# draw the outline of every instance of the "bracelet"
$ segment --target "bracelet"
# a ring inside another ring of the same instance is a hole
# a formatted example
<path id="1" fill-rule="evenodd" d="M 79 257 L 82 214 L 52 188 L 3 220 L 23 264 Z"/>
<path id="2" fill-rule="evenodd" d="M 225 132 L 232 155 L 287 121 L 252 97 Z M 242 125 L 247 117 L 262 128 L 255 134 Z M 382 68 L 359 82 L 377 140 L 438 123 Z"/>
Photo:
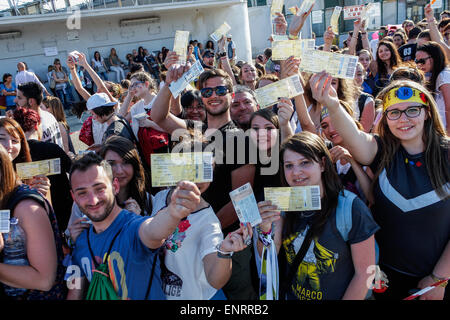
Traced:
<path id="1" fill-rule="evenodd" d="M 290 40 L 296 40 L 300 38 L 298 37 L 300 36 L 296 35 L 289 34 L 288 37 Z"/>
<path id="2" fill-rule="evenodd" d="M 272 243 L 273 236 L 272 231 L 272 227 L 270 231 L 266 233 L 262 232 L 258 225 L 256 228 L 258 235 L 259 240 L 262 242 L 265 247 L 269 247 Z"/>
<path id="3" fill-rule="evenodd" d="M 447 278 L 443 277 L 445 278 L 440 278 L 436 276 L 433 273 L 429 276 L 432 278 L 434 282 L 438 282 L 443 280 Z M 439 285 L 441 287 L 445 288 L 447 286 L 448 282 L 448 281 L 445 282 Z"/>
<path id="4" fill-rule="evenodd" d="M 220 249 L 222 242 L 221 242 L 217 244 L 215 248 L 216 248 L 217 252 L 217 256 L 220 258 L 229 259 L 231 259 L 234 252 L 225 252 Z"/>

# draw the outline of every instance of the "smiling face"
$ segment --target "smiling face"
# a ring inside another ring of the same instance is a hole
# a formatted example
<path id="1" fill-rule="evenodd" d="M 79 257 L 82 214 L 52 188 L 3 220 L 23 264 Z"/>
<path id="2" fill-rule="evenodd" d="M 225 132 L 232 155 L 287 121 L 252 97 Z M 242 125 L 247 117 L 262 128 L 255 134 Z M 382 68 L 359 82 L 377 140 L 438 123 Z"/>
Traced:
<path id="1" fill-rule="evenodd" d="M 203 121 L 201 122 L 205 121 L 206 117 L 205 107 L 200 103 L 196 100 L 194 100 L 191 106 L 183 107 L 186 112 L 186 118 L 192 120 Z"/>
<path id="2" fill-rule="evenodd" d="M 202 100 L 208 114 L 215 116 L 221 115 L 227 112 L 230 108 L 232 101 L 232 94 L 229 92 L 223 96 L 218 96 L 214 91 L 211 96 L 207 98 L 202 97 Z M 207 79 L 203 85 L 203 89 L 209 87 L 214 88 L 218 86 L 226 86 L 227 84 L 223 77 L 213 77 L 208 79 Z"/>
<path id="3" fill-rule="evenodd" d="M 133 165 L 129 163 L 125 163 L 118 153 L 112 150 L 108 150 L 105 155 L 105 159 L 111 166 L 113 174 L 113 177 L 117 179 L 119 183 L 120 188 L 126 188 L 130 181 L 132 180 L 134 173 Z"/>
<path id="4" fill-rule="evenodd" d="M 277 129 L 275 125 L 271 122 L 260 116 L 255 116 L 251 122 L 251 131 L 250 136 L 257 145 L 259 150 L 270 150 L 275 144 L 278 137 Z"/>
<path id="5" fill-rule="evenodd" d="M 386 62 L 391 58 L 391 52 L 388 47 L 384 45 L 380 45 L 378 49 L 378 55 L 381 60 L 381 61 Z"/>
<path id="6" fill-rule="evenodd" d="M 0 143 L 4 148 L 8 154 L 12 162 L 17 156 L 18 156 L 21 150 L 21 144 L 20 139 L 9 134 L 4 127 L 0 127 Z"/>
<path id="7" fill-rule="evenodd" d="M 104 168 L 96 165 L 92 165 L 85 171 L 77 170 L 71 174 L 71 192 L 73 199 L 85 215 L 94 222 L 100 222 L 105 220 L 109 216 L 113 209 L 115 204 L 115 194 L 117 194 L 119 190 L 119 186 L 117 180 L 111 182 Z"/>
<path id="8" fill-rule="evenodd" d="M 247 92 L 241 92 L 235 93 L 235 97 L 232 101 L 232 104 L 230 110 L 231 119 L 239 124 L 245 126 L 249 124 L 249 121 L 252 114 L 254 112 L 257 110 L 257 105 L 253 98 L 251 94 Z"/>
<path id="9" fill-rule="evenodd" d="M 287 148 L 283 155 L 283 168 L 285 176 L 286 181 L 290 187 L 298 186 L 302 186 L 319 185 L 321 190 L 323 190 L 322 177 L 322 173 L 324 170 L 323 164 L 308 159 L 301 154 Z"/>
<path id="10" fill-rule="evenodd" d="M 334 144 L 332 145 L 340 145 L 343 141 L 342 137 L 341 137 L 332 125 L 330 117 L 326 117 L 322 120 L 321 125 L 322 131 L 326 138 Z"/>
<path id="11" fill-rule="evenodd" d="M 398 120 L 391 120 L 385 115 L 388 127 L 393 135 L 397 138 L 403 142 L 409 142 L 418 141 L 422 139 L 423 135 L 424 123 L 428 116 L 426 109 L 421 109 L 420 113 L 418 117 L 410 118 L 403 112 Z M 397 109 L 401 111 L 405 110 L 409 107 L 419 105 L 415 102 L 403 102 L 390 106 L 386 111 Z"/>
<path id="12" fill-rule="evenodd" d="M 371 60 L 371 59 L 370 55 L 365 52 L 364 52 L 359 55 L 359 61 L 363 66 L 366 71 L 369 67 Z"/>

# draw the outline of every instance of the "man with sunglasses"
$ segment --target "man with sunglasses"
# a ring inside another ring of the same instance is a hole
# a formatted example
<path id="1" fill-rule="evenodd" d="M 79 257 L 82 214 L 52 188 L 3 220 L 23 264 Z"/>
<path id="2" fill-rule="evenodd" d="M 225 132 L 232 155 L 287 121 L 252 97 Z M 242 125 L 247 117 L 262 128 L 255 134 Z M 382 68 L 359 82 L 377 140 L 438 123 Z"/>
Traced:
<path id="1" fill-rule="evenodd" d="M 201 62 L 202 66 L 205 70 L 209 69 L 213 69 L 215 68 L 214 64 L 215 60 L 215 55 L 213 51 L 208 50 L 207 49 L 203 55 L 203 59 Z"/>
<path id="2" fill-rule="evenodd" d="M 171 65 L 166 76 L 166 85 L 159 92 L 153 103 L 152 112 L 152 119 L 168 133 L 173 135 L 176 129 L 201 129 L 205 136 L 215 142 L 215 163 L 214 178 L 208 190 L 202 195 L 205 200 L 210 203 L 221 223 L 224 236 L 239 227 L 239 221 L 229 196 L 229 192 L 249 182 L 253 185 L 255 166 L 247 163 L 248 143 L 246 138 L 242 149 L 238 149 L 241 144 L 233 143 L 233 135 L 244 136 L 244 134 L 231 119 L 230 108 L 234 97 L 232 80 L 226 72 L 220 69 L 206 70 L 201 74 L 197 83 L 207 115 L 205 123 L 180 119 L 169 112 L 171 95 L 169 88 L 170 83 L 177 80 L 189 67 L 187 66 Z M 223 289 L 228 299 L 245 299 L 249 300 L 256 299 L 257 295 L 252 286 L 250 271 L 250 267 L 252 251 L 248 248 L 238 253 L 233 255 L 233 267 L 231 279 Z M 229 163 L 230 158 L 226 153 L 233 152 L 233 163 Z M 238 162 L 244 154 L 245 163 Z M 222 146 L 216 142 L 222 140 Z M 231 141 L 232 145 L 227 144 Z"/>

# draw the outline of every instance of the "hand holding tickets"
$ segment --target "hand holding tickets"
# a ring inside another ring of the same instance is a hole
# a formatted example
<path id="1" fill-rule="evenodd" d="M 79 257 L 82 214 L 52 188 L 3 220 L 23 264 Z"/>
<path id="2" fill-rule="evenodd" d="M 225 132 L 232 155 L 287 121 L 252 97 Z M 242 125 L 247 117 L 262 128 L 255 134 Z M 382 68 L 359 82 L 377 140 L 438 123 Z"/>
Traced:
<path id="1" fill-rule="evenodd" d="M 250 183 L 246 183 L 246 184 L 234 190 L 229 193 L 234 207 L 237 215 L 241 223 L 250 223 L 252 227 L 257 225 L 262 222 L 257 203 L 252 189 Z"/>
<path id="2" fill-rule="evenodd" d="M 369 13 L 372 8 L 372 3 L 368 3 L 363 9 L 361 13 L 361 25 L 367 27 L 370 17 L 369 18 Z"/>
<path id="3" fill-rule="evenodd" d="M 151 154 L 151 178 L 153 187 L 175 186 L 179 181 L 184 180 L 190 181 L 196 183 L 211 182 L 213 178 L 213 169 L 212 165 L 213 161 L 213 157 L 212 152 L 191 152 L 187 153 L 177 153 L 155 154 Z"/>
<path id="4" fill-rule="evenodd" d="M 304 0 L 301 5 L 297 14 L 298 15 L 300 16 L 301 15 L 308 12 L 315 3 L 315 0 Z"/>
<path id="5" fill-rule="evenodd" d="M 9 233 L 10 229 L 10 210 L 0 210 L 0 233 Z"/>
<path id="6" fill-rule="evenodd" d="M 271 12 L 270 10 L 271 17 L 271 21 L 273 24 L 273 20 L 278 16 L 276 14 L 277 12 L 282 13 L 282 9 L 284 4 L 284 0 L 273 0 L 271 6 Z"/>
<path id="7" fill-rule="evenodd" d="M 356 68 L 358 61 L 358 57 L 349 55 L 327 52 L 319 50 L 308 50 L 304 52 L 299 68 L 300 71 L 305 72 L 318 73 L 324 70 L 336 78 L 353 79 L 355 74 Z"/>
<path id="8" fill-rule="evenodd" d="M 319 210 L 321 209 L 320 190 L 320 186 L 304 186 L 300 187 L 284 187 L 264 188 L 264 192 L 265 200 L 270 200 L 272 204 L 277 206 L 281 211 L 300 211 Z"/>
<path id="9" fill-rule="evenodd" d="M 286 40 L 282 41 L 276 41 L 275 38 L 272 44 L 272 60 L 274 61 L 281 60 L 285 60 L 292 56 L 296 58 L 302 58 L 302 52 L 306 50 L 314 50 L 315 46 L 315 39 Z"/>
<path id="10" fill-rule="evenodd" d="M 226 23 L 228 22 L 224 22 L 215 32 L 210 35 L 210 36 L 214 41 L 218 42 L 222 37 L 223 36 L 227 34 L 227 32 L 232 28 Z"/>
<path id="11" fill-rule="evenodd" d="M 174 44 L 173 51 L 179 56 L 179 60 L 178 63 L 183 65 L 186 63 L 187 57 L 187 51 L 189 36 L 189 31 L 183 31 L 177 30 L 175 34 Z"/>
<path id="12" fill-rule="evenodd" d="M 61 173 L 60 164 L 60 158 L 56 158 L 50 159 L 40 161 L 21 163 L 16 164 L 16 169 L 18 176 L 22 179 L 29 179 L 39 175 L 46 175 L 46 176 L 59 174 Z"/>
<path id="13" fill-rule="evenodd" d="M 189 84 L 197 78 L 204 70 L 199 60 L 197 60 L 190 68 L 188 71 L 183 74 L 181 78 L 180 78 L 174 82 L 170 83 L 169 88 L 174 98 L 177 98 L 180 93 L 186 88 L 187 88 Z"/>
<path id="14" fill-rule="evenodd" d="M 339 34 L 339 19 L 341 11 L 342 11 L 342 7 L 338 6 L 336 6 L 334 10 L 330 21 L 332 29 L 335 34 Z"/>
<path id="15" fill-rule="evenodd" d="M 277 103 L 280 97 L 292 98 L 301 94 L 304 92 L 298 74 L 297 74 L 273 83 L 263 87 L 255 90 L 256 98 L 260 108 L 268 107 Z"/>

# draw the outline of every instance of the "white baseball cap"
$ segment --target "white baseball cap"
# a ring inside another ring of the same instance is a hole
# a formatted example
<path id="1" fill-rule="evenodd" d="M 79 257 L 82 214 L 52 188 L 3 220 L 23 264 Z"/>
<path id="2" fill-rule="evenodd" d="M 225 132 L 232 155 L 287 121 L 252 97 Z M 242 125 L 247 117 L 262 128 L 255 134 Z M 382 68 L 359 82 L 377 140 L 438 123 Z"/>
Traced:
<path id="1" fill-rule="evenodd" d="M 111 101 L 108 95 L 107 94 L 102 92 L 103 93 L 97 93 L 91 96 L 87 101 L 86 105 L 88 110 L 92 110 L 99 107 L 103 107 L 112 106 L 116 105 L 117 102 Z"/>

